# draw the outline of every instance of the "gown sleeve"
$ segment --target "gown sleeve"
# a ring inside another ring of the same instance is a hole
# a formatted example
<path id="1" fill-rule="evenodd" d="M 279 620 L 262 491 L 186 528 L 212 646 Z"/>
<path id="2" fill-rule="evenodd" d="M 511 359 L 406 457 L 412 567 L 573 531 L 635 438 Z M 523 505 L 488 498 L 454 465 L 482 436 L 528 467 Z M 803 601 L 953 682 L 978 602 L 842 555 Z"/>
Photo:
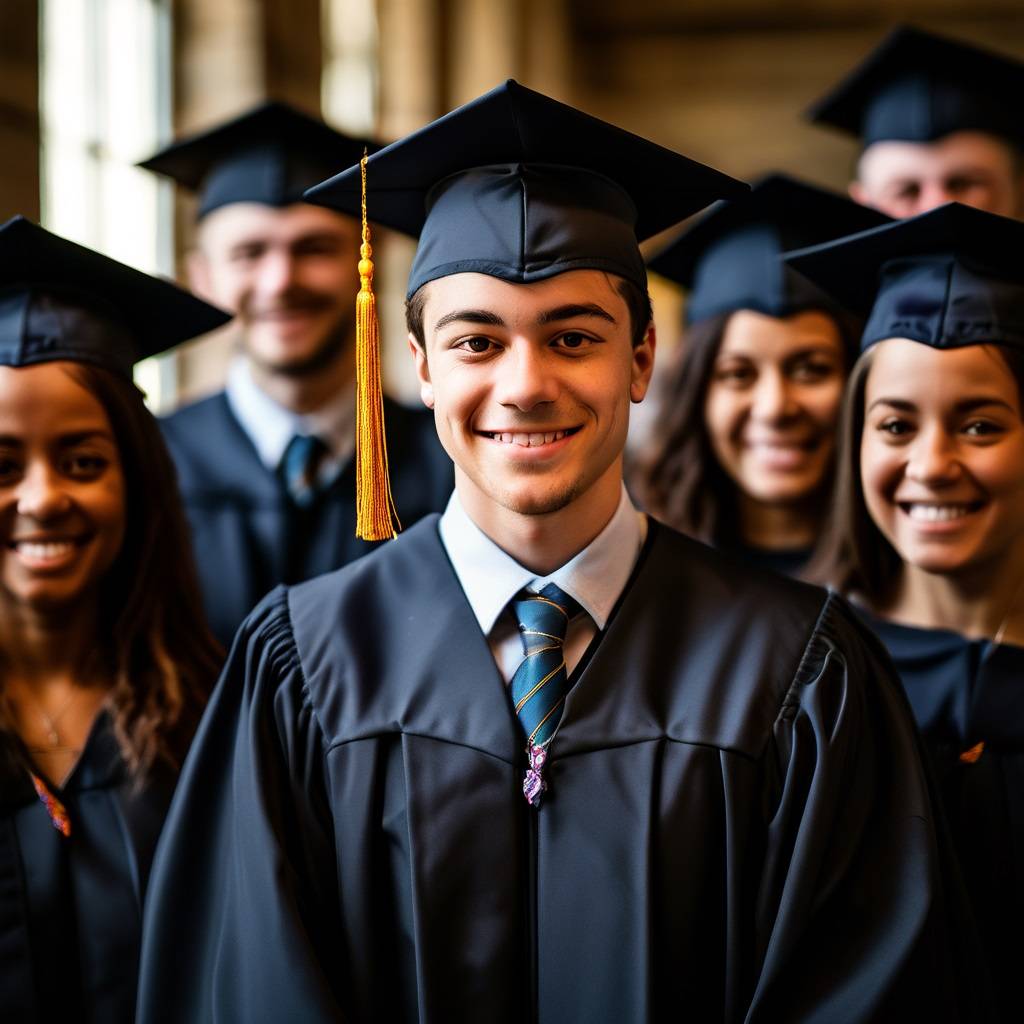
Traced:
<path id="1" fill-rule="evenodd" d="M 343 1020 L 334 991 L 345 956 L 338 945 L 336 866 L 331 819 L 323 779 L 323 738 L 307 697 L 288 614 L 287 591 L 278 587 L 254 611 L 240 629 L 183 771 L 156 856 L 145 915 L 138 1012 L 139 1024 L 163 1022 L 315 1022 Z"/>
<path id="2" fill-rule="evenodd" d="M 777 719 L 766 765 L 770 777 L 767 848 L 756 901 L 757 976 L 747 1022 L 830 1024 L 837 1021 L 994 1021 L 988 979 L 958 869 L 908 706 L 884 649 L 857 621 L 844 602 L 832 596 L 826 604 Z"/>

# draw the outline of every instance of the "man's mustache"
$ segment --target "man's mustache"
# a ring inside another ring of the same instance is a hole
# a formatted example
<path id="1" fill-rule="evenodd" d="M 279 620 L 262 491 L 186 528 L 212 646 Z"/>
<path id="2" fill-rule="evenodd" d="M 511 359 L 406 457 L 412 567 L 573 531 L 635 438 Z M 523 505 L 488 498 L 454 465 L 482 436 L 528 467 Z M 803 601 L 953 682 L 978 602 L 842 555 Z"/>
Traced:
<path id="1" fill-rule="evenodd" d="M 331 294 L 295 289 L 278 296 L 271 302 L 258 302 L 246 301 L 241 304 L 243 313 L 256 317 L 264 315 L 285 312 L 321 312 L 335 308 L 338 304 L 337 297 Z"/>

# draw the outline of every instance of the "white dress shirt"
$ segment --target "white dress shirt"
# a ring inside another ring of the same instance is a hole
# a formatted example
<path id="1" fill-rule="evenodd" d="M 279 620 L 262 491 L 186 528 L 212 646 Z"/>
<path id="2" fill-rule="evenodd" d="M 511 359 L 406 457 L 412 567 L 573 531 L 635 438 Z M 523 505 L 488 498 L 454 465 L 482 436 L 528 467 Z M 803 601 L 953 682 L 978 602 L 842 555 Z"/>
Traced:
<path id="1" fill-rule="evenodd" d="M 571 560 L 548 576 L 539 577 L 515 561 L 475 524 L 454 492 L 439 523 L 440 537 L 475 616 L 490 645 L 500 672 L 507 683 L 524 657 L 519 632 L 509 601 L 524 587 L 536 592 L 552 582 L 581 605 L 587 614 L 577 616 L 569 624 L 563 651 L 568 673 L 573 671 L 598 631 L 603 629 L 633 570 L 646 537 L 647 519 L 635 509 L 624 487 L 616 511 L 601 533 Z"/>
<path id="2" fill-rule="evenodd" d="M 315 435 L 327 445 L 328 452 L 320 463 L 317 474 L 321 485 L 332 480 L 352 457 L 355 445 L 355 387 L 343 388 L 324 405 L 310 413 L 300 414 L 281 406 L 258 387 L 252 378 L 249 361 L 244 357 L 238 357 L 230 364 L 225 389 L 226 397 L 231 411 L 253 443 L 261 461 L 270 472 L 277 472 L 289 442 L 296 434 Z"/>

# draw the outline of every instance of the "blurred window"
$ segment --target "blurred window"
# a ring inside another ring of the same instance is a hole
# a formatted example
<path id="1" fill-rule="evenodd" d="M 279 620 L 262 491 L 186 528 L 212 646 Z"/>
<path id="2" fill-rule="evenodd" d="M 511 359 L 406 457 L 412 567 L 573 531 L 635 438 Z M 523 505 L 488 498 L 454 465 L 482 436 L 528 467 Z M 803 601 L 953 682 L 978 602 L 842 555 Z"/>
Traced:
<path id="1" fill-rule="evenodd" d="M 42 222 L 47 228 L 145 272 L 174 276 L 172 191 L 169 185 L 132 166 L 171 133 L 171 0 L 40 0 L 40 91 L 42 151 Z M 145 360 L 136 370 L 136 379 L 156 411 L 173 401 L 176 381 L 174 356 Z"/>
<path id="2" fill-rule="evenodd" d="M 375 129 L 378 79 L 376 0 L 322 0 L 323 65 L 321 95 L 324 118 L 342 130 L 355 135 L 372 135 Z"/>

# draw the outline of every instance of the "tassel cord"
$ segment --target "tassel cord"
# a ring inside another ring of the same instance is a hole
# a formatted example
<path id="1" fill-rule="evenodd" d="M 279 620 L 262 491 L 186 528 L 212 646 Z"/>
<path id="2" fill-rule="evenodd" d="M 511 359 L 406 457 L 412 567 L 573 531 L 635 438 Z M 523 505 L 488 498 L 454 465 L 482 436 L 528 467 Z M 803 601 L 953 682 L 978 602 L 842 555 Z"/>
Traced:
<path id="1" fill-rule="evenodd" d="M 367 156 L 365 152 L 360 164 L 362 185 L 360 258 L 358 267 L 360 286 L 356 302 L 356 473 L 357 497 L 356 536 L 366 540 L 375 541 L 393 538 L 400 527 L 390 486 L 383 407 L 380 336 L 373 282 L 374 268 L 366 208 L 366 172 Z"/>

